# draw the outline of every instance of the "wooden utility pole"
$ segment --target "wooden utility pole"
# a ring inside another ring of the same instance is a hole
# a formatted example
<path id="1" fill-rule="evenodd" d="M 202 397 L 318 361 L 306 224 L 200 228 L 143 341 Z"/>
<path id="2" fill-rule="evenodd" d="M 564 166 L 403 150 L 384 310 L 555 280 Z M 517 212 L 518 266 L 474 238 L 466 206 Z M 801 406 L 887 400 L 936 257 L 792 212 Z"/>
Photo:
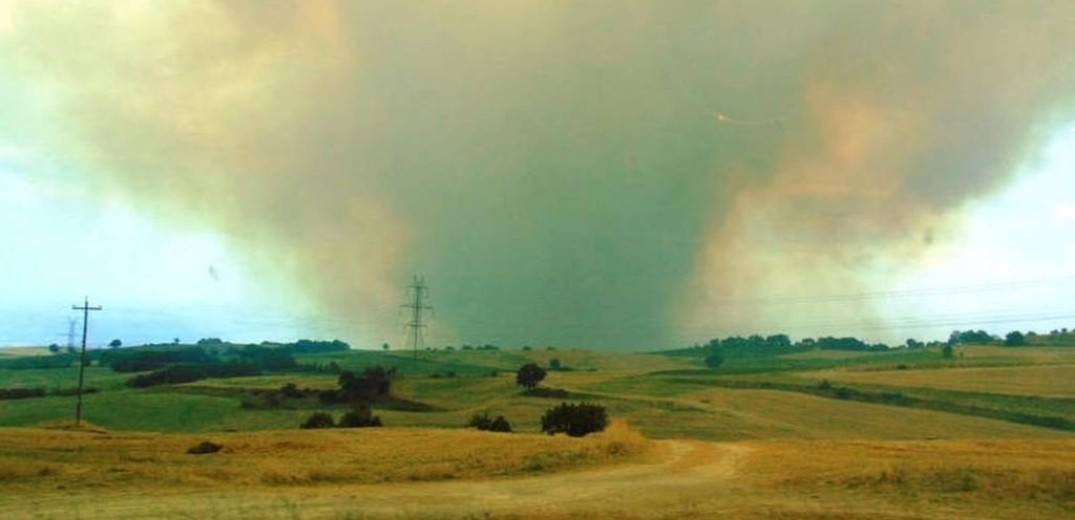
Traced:
<path id="1" fill-rule="evenodd" d="M 83 328 L 81 354 L 79 361 L 79 374 L 77 392 L 77 400 L 75 420 L 75 426 L 77 429 L 80 425 L 82 414 L 82 402 L 84 378 L 84 369 L 86 365 L 86 354 L 88 330 L 88 321 L 89 311 L 98 311 L 103 310 L 101 306 L 90 307 L 87 296 L 82 306 L 73 305 L 71 309 L 83 311 Z"/>

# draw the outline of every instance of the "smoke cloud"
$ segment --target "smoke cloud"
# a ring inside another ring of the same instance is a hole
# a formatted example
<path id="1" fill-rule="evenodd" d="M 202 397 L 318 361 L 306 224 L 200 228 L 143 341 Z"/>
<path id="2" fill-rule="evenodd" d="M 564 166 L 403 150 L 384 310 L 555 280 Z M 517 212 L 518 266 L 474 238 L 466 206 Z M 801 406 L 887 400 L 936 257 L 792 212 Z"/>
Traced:
<path id="1" fill-rule="evenodd" d="M 0 56 L 6 69 L 50 99 L 48 113 L 64 130 L 48 137 L 57 154 L 78 164 L 100 192 L 121 195 L 162 219 L 198 222 L 224 232 L 259 273 L 316 302 L 321 310 L 368 343 L 399 337 L 397 311 L 411 273 L 421 272 L 432 286 L 440 341 L 645 349 L 779 324 L 790 317 L 762 307 L 729 307 L 729 301 L 789 294 L 826 294 L 875 286 L 929 244 L 967 201 L 996 192 L 1071 110 L 1075 91 L 1075 8 L 1068 2 L 510 2 L 202 2 L 17 3 L 0 10 Z M 796 322 L 831 320 L 834 310 L 821 305 L 792 318 Z M 877 320 L 871 308 L 861 305 L 842 319 Z"/>

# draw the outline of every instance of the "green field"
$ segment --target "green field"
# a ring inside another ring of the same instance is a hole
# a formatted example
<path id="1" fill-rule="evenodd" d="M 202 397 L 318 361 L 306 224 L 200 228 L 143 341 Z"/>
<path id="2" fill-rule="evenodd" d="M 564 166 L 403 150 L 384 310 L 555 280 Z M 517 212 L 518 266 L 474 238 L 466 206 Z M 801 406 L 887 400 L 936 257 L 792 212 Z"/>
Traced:
<path id="1" fill-rule="evenodd" d="M 516 368 L 527 361 L 545 365 L 555 357 L 566 370 L 550 371 L 542 386 L 563 390 L 569 400 L 597 402 L 650 437 L 731 440 L 778 438 L 951 438 L 1005 436 L 1053 437 L 1071 435 L 1075 419 L 1075 348 L 1055 347 L 1010 348 L 966 346 L 955 360 L 942 359 L 938 352 L 929 350 L 868 353 L 813 350 L 787 353 L 743 352 L 731 354 L 719 369 L 705 369 L 700 354 L 687 351 L 641 354 L 543 350 L 423 352 L 416 358 L 408 353 L 354 351 L 296 356 L 302 366 L 337 364 L 341 369 L 358 371 L 373 366 L 396 367 L 399 375 L 393 382 L 393 396 L 424 406 L 421 412 L 390 406 L 376 411 L 391 426 L 452 428 L 461 426 L 472 414 L 485 411 L 506 416 L 518 430 L 538 431 L 541 412 L 563 399 L 523 395 L 513 379 Z M 238 431 L 295 428 L 318 404 L 266 409 L 244 409 L 243 400 L 252 392 L 277 389 L 286 384 L 318 390 L 335 388 L 337 375 L 299 370 L 248 377 L 212 378 L 191 383 L 136 389 L 123 385 L 131 376 L 97 365 L 86 368 L 86 386 L 95 390 L 85 395 L 85 417 L 90 423 L 113 430 L 184 432 Z M 67 395 L 0 401 L 0 426 L 33 426 L 67 420 L 73 415 L 75 397 Z M 77 367 L 30 369 L 0 368 L 0 388 L 72 389 L 77 379 Z"/>

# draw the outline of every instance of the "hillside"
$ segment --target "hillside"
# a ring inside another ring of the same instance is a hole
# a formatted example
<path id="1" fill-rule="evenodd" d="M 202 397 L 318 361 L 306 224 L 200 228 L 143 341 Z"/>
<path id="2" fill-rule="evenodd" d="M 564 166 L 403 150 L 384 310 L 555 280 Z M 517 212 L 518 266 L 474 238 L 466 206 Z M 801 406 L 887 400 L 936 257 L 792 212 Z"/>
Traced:
<path id="1" fill-rule="evenodd" d="M 443 350 L 418 353 L 347 351 L 294 354 L 294 361 L 236 377 L 211 369 L 206 377 L 185 383 L 132 387 L 127 382 L 154 371 L 116 372 L 103 357 L 86 369 L 85 417 L 96 430 L 72 431 L 54 429 L 70 421 L 75 398 L 69 393 L 78 370 L 40 352 L 12 354 L 2 359 L 41 359 L 43 368 L 0 364 L 0 389 L 42 389 L 44 396 L 0 400 L 1 508 L 20 517 L 59 518 L 72 507 L 88 518 L 186 517 L 247 518 L 564 518 L 582 515 L 634 518 L 906 518 L 1060 517 L 1075 512 L 1074 380 L 1075 349 L 1062 346 L 1004 347 L 967 345 L 949 359 L 936 349 L 866 352 L 808 350 L 726 352 L 722 367 L 706 368 L 702 349 L 640 354 L 553 350 Z M 392 368 L 391 395 L 373 400 L 373 410 L 387 428 L 315 431 L 297 429 L 300 422 L 317 410 L 339 417 L 348 407 L 314 397 L 336 390 L 341 371 L 360 373 L 374 367 Z M 587 401 L 605 406 L 618 425 L 608 434 L 577 439 L 538 435 L 542 413 L 562 401 Z M 515 369 L 527 362 L 560 367 L 549 371 L 538 395 L 527 395 L 515 383 Z M 473 414 L 504 415 L 518 434 L 493 434 L 461 429 Z M 184 451 L 205 439 L 224 446 L 220 453 L 194 457 Z M 293 385 L 295 398 L 281 398 L 284 385 Z"/>

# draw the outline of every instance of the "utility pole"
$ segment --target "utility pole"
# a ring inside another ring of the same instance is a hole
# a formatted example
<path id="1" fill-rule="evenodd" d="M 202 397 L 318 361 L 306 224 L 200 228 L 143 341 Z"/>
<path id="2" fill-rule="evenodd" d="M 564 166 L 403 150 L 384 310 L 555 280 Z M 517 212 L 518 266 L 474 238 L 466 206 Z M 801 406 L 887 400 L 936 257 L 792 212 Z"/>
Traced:
<path id="1" fill-rule="evenodd" d="M 410 310 L 411 320 L 405 325 L 409 330 L 409 334 L 413 352 L 414 359 L 417 359 L 418 350 L 422 342 L 422 329 L 429 326 L 423 322 L 423 312 L 427 310 L 432 310 L 433 308 L 425 304 L 425 299 L 428 295 L 429 290 L 424 281 L 424 278 L 414 274 L 413 282 L 408 288 L 413 297 L 409 303 L 401 305 L 404 308 Z"/>
<path id="2" fill-rule="evenodd" d="M 90 307 L 87 296 L 86 297 L 82 306 L 73 305 L 71 309 L 83 311 L 83 328 L 81 354 L 79 361 L 79 374 L 77 392 L 77 400 L 75 422 L 75 426 L 77 429 L 80 425 L 82 413 L 82 401 L 84 378 L 84 370 L 86 363 L 86 354 L 88 327 L 88 321 L 89 311 L 98 311 L 103 310 L 101 306 Z"/>

